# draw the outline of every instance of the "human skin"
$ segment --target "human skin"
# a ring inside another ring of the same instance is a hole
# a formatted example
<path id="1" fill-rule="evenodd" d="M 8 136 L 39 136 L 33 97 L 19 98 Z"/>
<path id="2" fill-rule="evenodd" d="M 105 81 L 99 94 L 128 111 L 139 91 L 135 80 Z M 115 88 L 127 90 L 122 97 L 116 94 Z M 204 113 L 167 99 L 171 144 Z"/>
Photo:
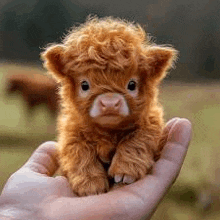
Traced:
<path id="1" fill-rule="evenodd" d="M 167 141 L 163 150 L 160 158 L 153 167 L 151 174 L 146 175 L 146 177 L 132 184 L 111 190 L 110 192 L 98 195 L 83 197 L 77 197 L 72 191 L 66 178 L 62 176 L 52 177 L 58 168 L 58 164 L 56 156 L 55 142 L 47 142 L 41 145 L 32 155 L 25 165 L 12 175 L 7 182 L 0 197 L 0 219 L 32 220 L 41 219 L 49 220 L 96 219 L 94 220 L 103 219 L 127 220 L 134 219 L 150 219 L 158 205 L 175 181 L 180 171 L 186 154 L 191 137 L 191 123 L 186 119 L 174 118 L 167 123 L 165 130 L 168 134 Z"/>

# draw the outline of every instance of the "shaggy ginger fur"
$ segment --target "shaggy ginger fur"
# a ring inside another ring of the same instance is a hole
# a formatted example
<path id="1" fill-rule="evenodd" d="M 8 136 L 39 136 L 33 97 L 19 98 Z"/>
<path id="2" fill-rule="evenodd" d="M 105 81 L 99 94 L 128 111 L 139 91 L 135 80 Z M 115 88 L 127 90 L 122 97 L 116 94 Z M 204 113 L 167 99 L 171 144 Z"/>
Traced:
<path id="1" fill-rule="evenodd" d="M 164 125 L 162 108 L 158 103 L 158 84 L 165 76 L 167 71 L 172 65 L 177 53 L 173 48 L 154 45 L 149 42 L 145 32 L 140 26 L 117 19 L 109 18 L 99 19 L 94 17 L 77 28 L 73 28 L 61 44 L 50 45 L 42 54 L 47 69 L 61 85 L 60 95 L 62 102 L 62 108 L 57 127 L 59 132 L 58 142 L 57 146 L 60 164 L 63 173 L 68 179 L 74 192 L 80 196 L 103 193 L 109 190 L 111 180 L 117 183 L 121 182 L 127 184 L 144 177 L 150 170 L 161 150 L 160 142 Z"/>

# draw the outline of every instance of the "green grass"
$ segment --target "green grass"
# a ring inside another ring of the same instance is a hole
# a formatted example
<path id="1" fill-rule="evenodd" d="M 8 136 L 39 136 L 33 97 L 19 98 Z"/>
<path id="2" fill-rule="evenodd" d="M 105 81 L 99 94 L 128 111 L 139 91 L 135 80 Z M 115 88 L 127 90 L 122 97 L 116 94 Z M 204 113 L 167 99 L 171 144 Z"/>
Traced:
<path id="1" fill-rule="evenodd" d="M 36 147 L 48 140 L 55 140 L 55 119 L 51 117 L 45 106 L 40 106 L 34 110 L 33 114 L 28 114 L 25 103 L 22 98 L 19 94 L 15 94 L 7 96 L 5 92 L 6 85 L 6 79 L 8 75 L 19 73 L 24 73 L 28 74 L 35 73 L 42 73 L 42 71 L 36 68 L 24 67 L 16 65 L 2 65 L 0 68 L 0 78 L 1 82 L 0 87 L 0 192 L 8 177 L 15 171 L 24 164 L 24 163 L 30 156 Z"/>
<path id="2" fill-rule="evenodd" d="M 201 84 L 191 83 L 193 84 L 175 83 L 170 82 L 163 85 L 161 89 L 161 98 L 165 111 L 165 117 L 169 119 L 176 116 L 188 118 L 192 122 L 193 128 L 193 134 L 191 143 L 181 172 L 176 182 L 170 191 L 170 192 L 157 211 L 153 219 L 175 219 L 179 220 L 192 219 L 220 219 L 220 210 L 219 212 L 220 196 L 220 165 L 219 161 L 220 157 L 219 139 L 220 133 L 220 83 Z"/>
<path id="3" fill-rule="evenodd" d="M 220 149 L 219 145 L 220 139 L 220 83 L 199 84 L 194 82 L 190 84 L 173 82 L 166 82 L 161 87 L 160 100 L 164 107 L 166 120 L 176 117 L 183 117 L 187 118 L 192 122 L 193 128 L 193 136 L 187 156 L 180 174 L 176 182 L 168 194 L 159 207 L 153 218 L 155 220 L 190 220 L 205 219 L 210 220 L 220 219 L 220 213 L 219 209 L 220 201 L 220 161 Z M 26 72 L 31 71 L 36 72 L 41 70 L 9 65 L 3 65 L 0 69 L 0 78 L 2 83 L 0 85 L 0 183 L 0 189 L 11 174 L 24 164 L 36 147 L 46 140 L 53 140 L 55 137 L 54 128 L 55 120 L 49 117 L 48 112 L 43 106 L 36 109 L 32 116 L 28 116 L 25 106 L 22 100 L 19 96 L 6 97 L 4 93 L 5 83 L 5 76 L 14 72 Z"/>
<path id="4" fill-rule="evenodd" d="M 185 179 L 185 181 L 200 182 L 200 180 L 204 178 L 211 182 L 215 182 L 215 171 L 212 167 L 220 167 L 220 163 L 218 166 L 218 158 L 220 153 L 219 142 L 220 127 L 219 123 L 220 113 L 220 88 L 219 84 L 207 85 L 198 85 L 194 84 L 186 85 L 174 85 L 169 84 L 164 86 L 164 92 L 161 97 L 165 110 L 167 119 L 175 116 L 186 117 L 192 122 L 193 128 L 193 137 L 180 178 Z M 190 178 L 185 178 L 190 175 Z"/>

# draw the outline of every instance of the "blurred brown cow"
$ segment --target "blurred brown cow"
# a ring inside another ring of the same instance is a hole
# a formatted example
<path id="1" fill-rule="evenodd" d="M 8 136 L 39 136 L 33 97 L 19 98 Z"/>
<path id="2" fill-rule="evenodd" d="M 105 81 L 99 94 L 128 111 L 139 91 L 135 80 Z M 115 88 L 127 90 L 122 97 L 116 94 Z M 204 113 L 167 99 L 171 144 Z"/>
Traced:
<path id="1" fill-rule="evenodd" d="M 57 115 L 58 110 L 59 106 L 58 101 L 58 84 L 52 79 L 46 76 L 39 74 L 33 74 L 29 75 L 25 74 L 14 74 L 16 75 L 11 75 L 7 78 L 6 83 L 7 81 L 6 90 L 7 94 L 10 94 L 16 92 L 20 92 L 28 106 L 28 110 L 31 111 L 36 106 L 42 104 L 46 104 L 48 108 L 53 115 Z"/>

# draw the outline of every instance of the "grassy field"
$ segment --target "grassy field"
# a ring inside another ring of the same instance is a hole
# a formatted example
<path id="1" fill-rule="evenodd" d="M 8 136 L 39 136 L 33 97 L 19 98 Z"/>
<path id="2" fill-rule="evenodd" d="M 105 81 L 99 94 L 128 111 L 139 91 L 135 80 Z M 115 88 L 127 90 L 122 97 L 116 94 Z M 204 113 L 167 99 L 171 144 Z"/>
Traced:
<path id="1" fill-rule="evenodd" d="M 213 220 L 220 219 L 220 145 L 220 83 L 199 84 L 195 82 L 190 84 L 171 82 L 166 82 L 161 87 L 160 99 L 164 107 L 166 120 L 176 117 L 184 117 L 189 119 L 193 125 L 193 138 L 183 167 L 179 177 L 169 193 L 159 207 L 153 218 L 155 220 L 192 220 L 202 219 Z M 36 68 L 31 68 L 8 65 L 2 65 L 0 68 L 0 77 L 1 81 L 0 88 L 0 191 L 9 176 L 21 166 L 26 161 L 37 146 L 47 140 L 55 140 L 55 128 L 54 130 L 55 119 L 48 117 L 49 113 L 44 106 L 37 108 L 32 116 L 28 115 L 24 103 L 20 96 L 16 95 L 8 97 L 4 91 L 6 85 L 5 78 L 8 74 L 31 71 L 36 73 L 41 71 Z"/>

